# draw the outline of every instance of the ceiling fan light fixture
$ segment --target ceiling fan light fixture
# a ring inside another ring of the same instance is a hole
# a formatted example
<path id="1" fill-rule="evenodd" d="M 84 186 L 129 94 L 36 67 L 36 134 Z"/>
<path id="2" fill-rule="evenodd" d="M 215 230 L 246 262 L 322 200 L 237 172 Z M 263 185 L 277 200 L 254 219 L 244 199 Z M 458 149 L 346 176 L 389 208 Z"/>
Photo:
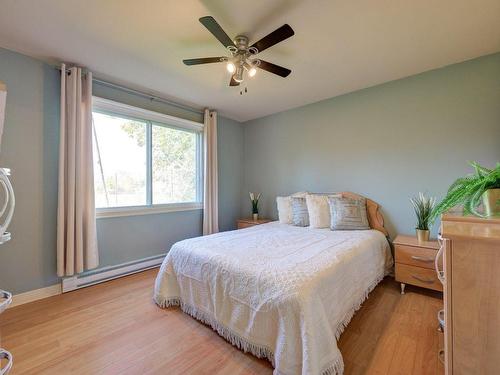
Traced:
<path id="1" fill-rule="evenodd" d="M 243 72 L 244 70 L 242 66 L 239 66 L 236 71 L 236 72 L 233 77 L 233 78 L 236 82 L 241 83 L 243 80 Z"/>
<path id="2" fill-rule="evenodd" d="M 227 69 L 229 73 L 234 73 L 236 71 L 236 67 L 234 63 L 230 61 L 229 60 L 226 66 Z"/>
<path id="3" fill-rule="evenodd" d="M 246 70 L 247 70 L 249 77 L 254 77 L 257 71 L 256 72 L 255 64 L 246 62 L 243 65 L 245 69 Z"/>

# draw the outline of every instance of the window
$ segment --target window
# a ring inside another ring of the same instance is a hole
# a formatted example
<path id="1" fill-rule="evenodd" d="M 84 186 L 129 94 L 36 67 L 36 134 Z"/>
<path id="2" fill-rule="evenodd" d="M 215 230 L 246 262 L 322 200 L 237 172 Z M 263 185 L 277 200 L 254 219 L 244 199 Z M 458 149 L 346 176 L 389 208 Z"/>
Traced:
<path id="1" fill-rule="evenodd" d="M 98 216 L 118 216 L 201 208 L 202 194 L 201 190 L 202 172 L 202 124 L 157 113 L 94 97 L 93 101 L 93 145 L 94 167 L 95 203 Z"/>
<path id="2" fill-rule="evenodd" d="M 94 136 L 94 170 L 95 204 L 97 208 L 110 207 L 139 206 L 147 205 L 147 172 L 147 155 L 145 141 L 148 122 L 129 119 L 108 114 L 93 112 Z"/>

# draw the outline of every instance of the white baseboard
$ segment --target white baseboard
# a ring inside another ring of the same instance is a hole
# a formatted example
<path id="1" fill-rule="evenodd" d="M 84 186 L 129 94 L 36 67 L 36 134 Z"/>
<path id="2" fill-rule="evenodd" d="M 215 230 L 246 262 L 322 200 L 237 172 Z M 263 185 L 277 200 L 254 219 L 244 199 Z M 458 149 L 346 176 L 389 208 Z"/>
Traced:
<path id="1" fill-rule="evenodd" d="M 68 277 L 62 279 L 62 292 L 64 293 L 81 288 L 93 285 L 121 277 L 140 272 L 149 269 L 157 267 L 161 264 L 166 254 L 162 254 L 113 266 L 105 267 L 89 271 L 76 276 Z"/>
<path id="2" fill-rule="evenodd" d="M 38 289 L 18 294 L 13 296 L 12 303 L 9 307 L 10 308 L 60 294 L 81 288 L 93 285 L 153 268 L 158 267 L 162 262 L 166 254 L 159 255 L 113 266 L 105 267 L 83 273 L 79 275 L 62 279 L 61 283 Z"/>
<path id="3" fill-rule="evenodd" d="M 62 294 L 62 289 L 60 283 L 50 286 L 14 295 L 13 294 L 12 303 L 9 307 L 10 308 L 31 302 L 42 299 L 57 295 Z"/>

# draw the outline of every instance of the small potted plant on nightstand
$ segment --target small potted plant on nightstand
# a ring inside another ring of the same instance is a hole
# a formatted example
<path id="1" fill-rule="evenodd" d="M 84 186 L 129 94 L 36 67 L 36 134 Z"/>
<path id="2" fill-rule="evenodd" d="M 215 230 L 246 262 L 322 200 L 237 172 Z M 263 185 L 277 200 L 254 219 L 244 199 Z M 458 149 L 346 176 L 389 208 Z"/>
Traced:
<path id="1" fill-rule="evenodd" d="M 253 193 L 251 192 L 249 193 L 252 205 L 252 212 L 253 220 L 256 221 L 258 220 L 258 205 L 261 193 Z"/>
<path id="2" fill-rule="evenodd" d="M 417 218 L 416 231 L 417 238 L 419 242 L 429 241 L 430 233 L 429 227 L 432 223 L 432 216 L 435 204 L 435 198 L 431 197 L 428 197 L 424 194 L 420 192 L 418 196 L 410 199 L 414 209 Z"/>

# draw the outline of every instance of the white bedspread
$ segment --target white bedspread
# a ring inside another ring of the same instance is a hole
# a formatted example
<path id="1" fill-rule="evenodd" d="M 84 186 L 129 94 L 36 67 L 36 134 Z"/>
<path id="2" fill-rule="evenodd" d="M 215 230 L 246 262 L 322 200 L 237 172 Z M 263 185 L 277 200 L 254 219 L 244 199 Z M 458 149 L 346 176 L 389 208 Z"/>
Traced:
<path id="1" fill-rule="evenodd" d="M 388 242 L 382 233 L 376 230 L 358 231 L 335 231 L 297 227 L 274 222 L 241 230 L 221 233 L 181 241 L 173 245 L 162 265 L 155 283 L 154 299 L 161 308 L 180 305 L 183 311 L 209 325 L 234 345 L 259 357 L 269 358 L 275 368 L 274 375 L 318 375 L 343 373 L 343 361 L 336 340 L 368 294 L 384 276 L 392 263 Z"/>

